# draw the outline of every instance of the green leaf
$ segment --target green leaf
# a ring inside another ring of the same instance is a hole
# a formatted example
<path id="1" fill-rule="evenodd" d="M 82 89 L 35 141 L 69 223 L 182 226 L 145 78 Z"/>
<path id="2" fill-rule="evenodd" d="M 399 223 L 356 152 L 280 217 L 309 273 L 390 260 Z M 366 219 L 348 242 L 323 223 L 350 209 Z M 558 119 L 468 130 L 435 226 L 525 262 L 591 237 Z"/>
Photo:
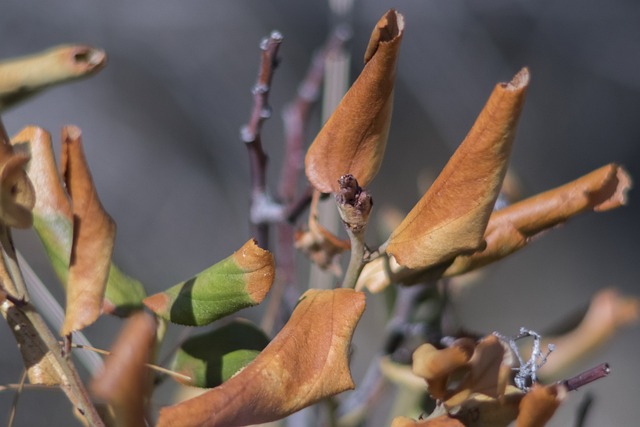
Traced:
<path id="1" fill-rule="evenodd" d="M 249 240 L 242 248 L 229 257 L 215 264 L 189 280 L 180 283 L 163 292 L 152 295 L 143 301 L 145 305 L 159 316 L 175 323 L 190 326 L 203 326 L 241 309 L 259 304 L 264 299 L 273 282 L 275 271 L 275 264 L 271 253 L 257 246 L 254 240 Z"/>
<path id="2" fill-rule="evenodd" d="M 110 267 L 103 309 L 103 312 L 121 317 L 128 317 L 132 312 L 143 309 L 143 301 L 146 296 L 146 292 L 141 282 L 123 273 L 113 262 Z"/>
<path id="3" fill-rule="evenodd" d="M 257 326 L 246 320 L 236 318 L 232 323 L 207 333 L 192 337 L 185 341 L 177 352 L 172 368 L 176 372 L 189 376 L 192 380 L 183 384 L 199 387 L 211 388 L 219 385 L 230 378 L 252 361 L 269 342 L 268 337 Z"/>

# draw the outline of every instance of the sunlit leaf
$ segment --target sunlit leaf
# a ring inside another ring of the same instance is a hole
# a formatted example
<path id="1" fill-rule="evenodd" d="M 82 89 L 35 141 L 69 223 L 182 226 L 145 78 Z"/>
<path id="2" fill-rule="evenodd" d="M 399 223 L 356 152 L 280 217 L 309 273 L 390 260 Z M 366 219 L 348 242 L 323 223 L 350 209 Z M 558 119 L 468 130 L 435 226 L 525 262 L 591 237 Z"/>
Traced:
<path id="1" fill-rule="evenodd" d="M 338 192 L 338 178 L 349 173 L 355 176 L 361 186 L 366 187 L 378 172 L 382 161 L 386 145 L 391 117 L 396 64 L 400 45 L 404 30 L 404 16 L 391 9 L 379 21 L 373 31 L 365 55 L 365 66 L 361 73 L 319 133 L 309 149 L 305 161 L 306 175 L 313 186 L 323 193 Z"/>
<path id="2" fill-rule="evenodd" d="M 258 328 L 248 321 L 237 319 L 231 323 L 210 332 L 191 337 L 184 342 L 176 353 L 175 359 L 171 369 L 176 372 L 183 374 L 192 379 L 184 384 L 193 386 L 211 388 L 219 385 L 230 378 L 254 359 L 266 346 L 269 342 L 268 337 Z"/>
<path id="3" fill-rule="evenodd" d="M 33 211 L 33 225 L 45 248 L 50 261 L 62 284 L 67 285 L 73 235 L 73 214 L 70 200 L 56 165 L 50 134 L 41 128 L 29 126 L 13 137 L 12 142 L 15 150 L 29 154 L 31 159 L 27 165 L 27 173 L 34 186 L 36 196 Z M 132 311 L 142 307 L 142 299 L 146 296 L 141 283 L 125 275 L 112 264 L 110 269 L 104 303 L 104 312 L 120 315 L 126 315 Z"/>
<path id="4" fill-rule="evenodd" d="M 465 427 L 506 427 L 514 421 L 518 415 L 519 405 L 525 393 L 513 386 L 508 386 L 505 391 L 504 395 L 499 398 L 495 398 L 479 393 L 474 394 L 468 399 L 458 408 L 456 408 L 455 417 L 462 422 Z"/>
<path id="5" fill-rule="evenodd" d="M 591 211 L 601 212 L 617 208 L 626 204 L 626 193 L 631 186 L 631 179 L 623 167 L 613 164 L 609 164 L 560 187 L 544 192 L 511 205 L 495 212 L 491 215 L 485 234 L 485 238 L 487 245 L 485 249 L 469 256 L 459 256 L 442 275 L 451 276 L 463 273 L 496 261 L 524 247 L 537 235 L 568 220 L 572 217 L 584 212 Z"/>
<path id="6" fill-rule="evenodd" d="M 458 255 L 472 253 L 484 247 L 484 233 L 505 175 L 517 124 L 529 82 L 529 73 L 525 67 L 510 82 L 497 85 L 469 133 L 430 188 L 389 238 L 387 253 L 394 256 L 398 263 L 408 268 L 419 269 L 450 261 Z"/>
<path id="7" fill-rule="evenodd" d="M 259 247 L 254 240 L 249 240 L 242 248 L 229 257 L 210 267 L 193 278 L 174 286 L 163 292 L 147 297 L 143 303 L 158 315 L 174 323 L 193 326 L 201 326 L 244 308 L 259 304 L 265 297 L 273 282 L 275 273 L 275 263 L 271 253 Z"/>
<path id="8" fill-rule="evenodd" d="M 106 53 L 99 49 L 84 45 L 60 45 L 32 55 L 0 61 L 0 110 L 4 110 L 29 97 L 34 95 L 47 88 L 52 86 L 91 75 L 102 69 L 106 63 Z"/>
<path id="9" fill-rule="evenodd" d="M 68 192 L 71 198 L 74 221 L 73 238 L 67 287 L 67 302 L 64 322 L 61 334 L 66 335 L 73 331 L 82 329 L 95 321 L 100 315 L 110 267 L 116 228 L 115 223 L 103 208 L 98 197 L 82 148 L 80 128 L 68 126 L 63 129 L 62 172 Z"/>
<path id="10" fill-rule="evenodd" d="M 309 290 L 302 297 L 290 319 L 281 331 L 253 362 L 239 373 L 221 385 L 197 397 L 161 410 L 158 427 L 177 426 L 236 426 L 262 423 L 277 420 L 325 398 L 355 387 L 349 371 L 348 354 L 352 334 L 365 306 L 364 294 L 348 289 L 330 290 Z"/>
<path id="11" fill-rule="evenodd" d="M 153 316 L 143 312 L 137 312 L 128 319 L 123 329 L 111 350 L 111 354 L 107 357 L 103 370 L 92 380 L 91 389 L 94 395 L 110 404 L 113 408 L 119 426 L 128 427 L 145 426 L 146 405 L 151 388 L 152 377 L 146 364 L 151 362 L 155 345 L 156 327 L 156 322 Z"/>

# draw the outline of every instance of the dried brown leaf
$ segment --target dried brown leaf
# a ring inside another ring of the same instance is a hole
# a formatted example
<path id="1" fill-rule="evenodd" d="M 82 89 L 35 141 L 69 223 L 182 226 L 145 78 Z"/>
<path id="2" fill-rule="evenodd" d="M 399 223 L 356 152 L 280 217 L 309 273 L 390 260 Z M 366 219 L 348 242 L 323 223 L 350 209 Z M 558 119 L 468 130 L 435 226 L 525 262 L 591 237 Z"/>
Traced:
<path id="1" fill-rule="evenodd" d="M 562 401 L 567 391 L 561 386 L 556 385 L 546 386 L 535 384 L 531 390 L 523 397 L 520 403 L 518 416 L 516 420 L 516 427 L 544 427 L 551 418 Z"/>
<path id="2" fill-rule="evenodd" d="M 389 10 L 376 25 L 370 39 L 365 55 L 365 66 L 360 75 L 346 94 L 332 115 L 323 127 L 310 147 L 305 160 L 306 175 L 313 186 L 323 193 L 338 192 L 338 179 L 345 174 L 353 174 L 363 188 L 370 183 L 379 170 L 385 150 L 391 118 L 396 64 L 400 45 L 404 30 L 404 17 L 394 10 Z"/>
<path id="3" fill-rule="evenodd" d="M 91 389 L 94 395 L 112 405 L 119 426 L 125 426 L 135 427 L 145 425 L 145 407 L 151 388 L 151 376 L 146 364 L 152 361 L 157 326 L 155 318 L 144 312 L 140 311 L 132 315 L 127 321 L 123 329 L 111 350 L 111 354 L 107 357 L 103 370 L 92 380 Z"/>
<path id="4" fill-rule="evenodd" d="M 469 374 L 463 381 L 459 387 L 459 392 L 449 398 L 444 404 L 448 407 L 453 407 L 459 405 L 473 393 L 480 393 L 495 398 L 501 396 L 504 392 L 506 385 L 505 378 L 501 369 L 505 350 L 497 337 L 493 335 L 489 335 L 481 340 L 477 345 L 469 362 Z"/>
<path id="5" fill-rule="evenodd" d="M 11 145 L 2 122 L 0 120 L 0 220 L 5 226 L 20 228 L 27 228 L 31 226 L 33 221 L 32 212 L 35 202 L 35 192 L 33 186 L 24 169 L 29 159 L 28 153 L 15 152 Z"/>
<path id="6" fill-rule="evenodd" d="M 80 129 L 72 126 L 63 127 L 62 174 L 72 201 L 74 220 L 74 231 L 67 287 L 67 304 L 64 323 L 62 329 L 62 335 L 67 335 L 76 330 L 80 330 L 94 322 L 100 316 L 108 276 L 115 236 L 115 223 L 105 211 L 100 202 L 90 174 L 82 148 Z"/>
<path id="7" fill-rule="evenodd" d="M 460 421 L 445 414 L 437 417 L 428 419 L 418 420 L 417 421 L 407 417 L 402 417 L 402 416 L 394 418 L 392 422 L 391 427 L 412 427 L 416 426 L 433 427 L 465 427 L 465 425 Z"/>
<path id="8" fill-rule="evenodd" d="M 590 306 L 586 314 L 578 326 L 567 334 L 557 337 L 550 337 L 544 341 L 556 345 L 553 354 L 541 369 L 540 374 L 547 378 L 557 378 L 561 375 L 569 372 L 568 368 L 600 347 L 606 342 L 621 328 L 638 321 L 640 317 L 640 298 L 623 296 L 616 290 L 612 288 L 607 288 L 600 291 L 592 298 Z"/>
<path id="9" fill-rule="evenodd" d="M 468 254 L 483 248 L 485 230 L 505 175 L 517 124 L 529 82 L 529 73 L 525 67 L 508 83 L 501 83 L 497 85 L 469 133 L 449 161 L 434 183 L 390 237 L 386 252 L 395 257 L 399 264 L 412 269 L 421 269 L 446 262 L 461 254 Z"/>
<path id="10" fill-rule="evenodd" d="M 243 370 L 223 384 L 197 397 L 161 410 L 158 427 L 175 426 L 236 426 L 261 423 L 277 420 L 325 398 L 354 387 L 348 365 L 348 349 L 353 332 L 365 306 L 364 294 L 348 289 L 310 290 L 304 294 L 289 321 L 282 330 L 254 361 Z"/>
<path id="11" fill-rule="evenodd" d="M 48 216 L 63 215 L 71 222 L 73 217 L 70 200 L 64 188 L 64 184 L 58 172 L 51 140 L 51 135 L 44 129 L 34 126 L 27 126 L 11 139 L 14 149 L 30 153 L 31 160 L 27 166 L 29 177 L 35 188 L 43 190 L 38 192 L 33 210 L 35 216 Z"/>
<path id="12" fill-rule="evenodd" d="M 424 344 L 417 348 L 413 354 L 413 373 L 429 381 L 434 379 L 447 376 L 456 370 L 466 365 L 472 356 L 475 345 L 471 339 L 460 339 L 450 347 L 440 350 L 429 344 Z"/>
<path id="13" fill-rule="evenodd" d="M 320 193 L 318 191 L 314 191 L 311 204 L 307 231 L 298 231 L 295 235 L 295 247 L 301 251 L 318 266 L 323 269 L 328 269 L 337 276 L 341 276 L 342 272 L 337 256 L 350 248 L 350 241 L 340 239 L 320 224 L 318 217 L 318 205 Z"/>
<path id="14" fill-rule="evenodd" d="M 491 216 L 485 234 L 487 245 L 485 249 L 470 256 L 459 256 L 445 272 L 443 276 L 452 276 L 466 272 L 503 258 L 528 244 L 531 239 L 543 231 L 563 223 L 574 216 L 587 211 L 603 212 L 626 204 L 626 193 L 631 186 L 631 180 L 624 168 L 615 164 L 609 164 L 567 184 L 526 199 L 495 212 Z"/>
<path id="15" fill-rule="evenodd" d="M 465 427 L 505 427 L 512 423 L 518 415 L 519 405 L 524 395 L 522 391 L 513 386 L 508 386 L 503 396 L 499 398 L 494 398 L 478 393 L 473 395 L 460 406 L 462 407 L 456 408 L 455 417 L 460 420 Z"/>

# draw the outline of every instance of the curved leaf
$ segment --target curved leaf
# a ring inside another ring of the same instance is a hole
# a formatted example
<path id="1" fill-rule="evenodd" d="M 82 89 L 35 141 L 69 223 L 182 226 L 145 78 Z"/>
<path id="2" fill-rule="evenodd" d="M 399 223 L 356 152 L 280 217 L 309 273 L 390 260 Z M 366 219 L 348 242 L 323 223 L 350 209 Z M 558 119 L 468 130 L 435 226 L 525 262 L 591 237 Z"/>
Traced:
<path id="1" fill-rule="evenodd" d="M 176 372 L 183 374 L 191 378 L 191 382 L 185 382 L 186 385 L 209 388 L 215 387 L 226 381 L 255 358 L 269 342 L 268 337 L 257 327 L 247 320 L 237 319 L 231 323 L 215 330 L 189 338 L 179 347 L 171 369 Z"/>
<path id="2" fill-rule="evenodd" d="M 544 427 L 553 415 L 566 395 L 566 389 L 558 385 L 543 386 L 535 383 L 533 387 L 522 399 L 519 406 L 519 412 L 515 426 L 518 427 Z"/>
<path id="3" fill-rule="evenodd" d="M 319 133 L 310 147 L 305 158 L 305 171 L 310 182 L 318 190 L 325 193 L 338 192 L 338 179 L 345 174 L 353 174 L 362 187 L 367 186 L 378 172 L 385 150 L 391 118 L 396 64 L 404 29 L 404 17 L 394 10 L 389 10 L 378 22 L 371 36 L 365 55 L 365 66 L 361 73 Z"/>
<path id="4" fill-rule="evenodd" d="M 52 265 L 63 286 L 67 285 L 73 235 L 73 214 L 70 199 L 56 165 L 50 134 L 41 128 L 29 125 L 13 137 L 11 142 L 16 150 L 30 155 L 31 159 L 27 165 L 27 173 L 34 186 L 36 196 L 33 211 L 33 222 L 34 228 L 43 244 Z M 142 308 L 142 300 L 146 294 L 141 283 L 125 275 L 115 265 L 111 264 L 104 302 L 104 312 L 120 315 L 127 315 L 132 311 Z"/>
<path id="5" fill-rule="evenodd" d="M 5 226 L 20 228 L 27 228 L 31 227 L 33 221 L 32 212 L 35 202 L 35 192 L 32 184 L 24 169 L 29 159 L 29 154 L 15 150 L 11 145 L 3 124 L 0 120 L 0 220 Z"/>
<path id="6" fill-rule="evenodd" d="M 277 420 L 325 398 L 354 387 L 348 365 L 348 353 L 351 337 L 365 306 L 364 294 L 350 289 L 310 290 L 304 294 L 289 321 L 282 330 L 254 361 L 243 370 L 223 384 L 197 397 L 161 410 L 158 427 L 177 426 L 185 427 L 192 426 L 237 426 L 262 423 Z"/>
<path id="7" fill-rule="evenodd" d="M 153 377 L 150 373 L 146 364 L 151 362 L 156 341 L 156 319 L 150 314 L 143 312 L 138 312 L 129 318 L 113 346 L 111 353 L 107 358 L 103 370 L 92 380 L 91 389 L 94 395 L 106 401 L 112 405 L 119 426 L 128 427 L 145 426 L 145 406 L 148 402 Z"/>
<path id="8" fill-rule="evenodd" d="M 91 75 L 102 69 L 106 63 L 106 53 L 99 49 L 84 45 L 60 45 L 32 55 L 4 60 L 0 62 L 0 111 L 8 108 L 29 97 L 34 95 L 51 86 Z"/>
<path id="9" fill-rule="evenodd" d="M 73 241 L 72 245 L 67 286 L 67 303 L 61 335 L 67 335 L 75 330 L 79 330 L 93 323 L 101 315 L 103 301 L 110 267 L 116 228 L 115 223 L 103 208 L 98 197 L 82 148 L 80 128 L 72 126 L 66 126 L 62 133 L 63 146 L 62 155 L 63 175 L 68 193 L 71 197 L 74 221 Z"/>
<path id="10" fill-rule="evenodd" d="M 172 287 L 165 291 L 148 297 L 143 301 L 146 306 L 160 316 L 174 323 L 192 326 L 202 326 L 244 308 L 259 304 L 264 298 L 272 285 L 275 273 L 275 263 L 271 253 L 259 247 L 254 240 L 249 240 L 242 248 L 229 257 L 188 280 Z"/>
<path id="11" fill-rule="evenodd" d="M 386 252 L 393 255 L 399 264 L 412 269 L 419 269 L 449 261 L 458 255 L 472 253 L 482 248 L 484 244 L 483 236 L 505 175 L 517 124 L 529 82 L 529 72 L 525 67 L 510 82 L 497 85 L 469 133 L 449 161 L 434 183 L 390 237 Z"/>
<path id="12" fill-rule="evenodd" d="M 480 252 L 467 256 L 458 257 L 444 273 L 444 277 L 461 274 L 501 259 L 527 245 L 534 237 L 542 232 L 565 222 L 574 216 L 587 211 L 603 212 L 626 204 L 626 192 L 631 186 L 631 179 L 623 167 L 614 164 L 610 164 L 600 168 L 569 183 L 518 202 L 495 212 L 491 216 L 485 234 L 486 248 Z"/>

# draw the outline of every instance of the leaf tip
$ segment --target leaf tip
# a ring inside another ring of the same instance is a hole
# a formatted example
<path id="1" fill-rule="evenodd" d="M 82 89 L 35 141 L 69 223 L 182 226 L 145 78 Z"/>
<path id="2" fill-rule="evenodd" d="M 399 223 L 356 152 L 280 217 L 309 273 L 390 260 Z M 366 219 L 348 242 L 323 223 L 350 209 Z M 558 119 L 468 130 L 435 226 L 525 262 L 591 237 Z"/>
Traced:
<path id="1" fill-rule="evenodd" d="M 259 303 L 263 300 L 270 289 L 274 279 L 275 273 L 275 262 L 273 256 L 269 251 L 259 247 L 255 239 L 250 239 L 237 251 L 233 255 L 234 260 L 241 269 L 248 273 L 246 288 L 247 292 L 255 303 Z"/>
<path id="2" fill-rule="evenodd" d="M 147 297 L 143 300 L 143 304 L 149 309 L 155 313 L 161 316 L 166 313 L 171 304 L 171 300 L 170 296 L 163 292 L 161 292 Z"/>

